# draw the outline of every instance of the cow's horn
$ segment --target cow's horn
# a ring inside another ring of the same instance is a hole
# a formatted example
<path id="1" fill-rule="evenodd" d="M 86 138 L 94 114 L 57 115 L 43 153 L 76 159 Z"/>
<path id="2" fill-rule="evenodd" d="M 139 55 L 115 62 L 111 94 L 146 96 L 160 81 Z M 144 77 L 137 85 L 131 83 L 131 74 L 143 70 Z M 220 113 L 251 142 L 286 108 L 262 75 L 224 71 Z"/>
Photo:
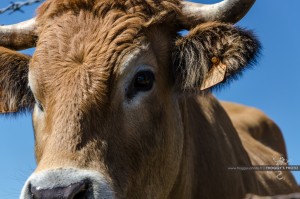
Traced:
<path id="1" fill-rule="evenodd" d="M 183 12 L 183 17 L 182 22 L 189 28 L 201 23 L 211 21 L 218 21 L 222 22 L 235 23 L 244 17 L 244 16 L 250 9 L 255 2 L 255 0 L 224 0 L 220 2 L 213 4 L 203 4 L 184 1 L 182 10 Z"/>
<path id="2" fill-rule="evenodd" d="M 0 46 L 1 46 L 16 50 L 20 50 L 30 48 L 35 46 L 36 40 L 37 37 L 35 33 L 36 27 L 35 22 L 35 18 L 32 18 L 32 19 L 12 25 L 0 26 Z"/>

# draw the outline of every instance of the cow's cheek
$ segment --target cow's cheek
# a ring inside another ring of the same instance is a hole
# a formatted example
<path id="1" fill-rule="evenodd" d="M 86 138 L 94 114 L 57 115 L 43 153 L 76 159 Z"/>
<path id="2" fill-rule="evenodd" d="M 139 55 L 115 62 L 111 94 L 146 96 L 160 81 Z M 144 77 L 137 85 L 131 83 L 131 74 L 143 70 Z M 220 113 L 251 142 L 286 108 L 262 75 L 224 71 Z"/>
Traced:
<path id="1" fill-rule="evenodd" d="M 167 142 L 166 147 L 164 150 L 165 154 L 165 159 L 166 163 L 164 164 L 167 168 L 164 168 L 165 172 L 165 179 L 167 179 L 169 185 L 172 186 L 177 177 L 179 171 L 182 158 L 183 146 L 184 139 L 183 130 L 182 120 L 181 115 L 178 104 L 176 103 L 172 103 L 172 101 L 171 101 L 167 103 L 167 106 L 168 110 L 166 114 L 167 120 L 167 125 L 165 125 L 167 135 L 166 142 Z M 170 188 L 172 187 L 169 187 L 166 189 Z"/>

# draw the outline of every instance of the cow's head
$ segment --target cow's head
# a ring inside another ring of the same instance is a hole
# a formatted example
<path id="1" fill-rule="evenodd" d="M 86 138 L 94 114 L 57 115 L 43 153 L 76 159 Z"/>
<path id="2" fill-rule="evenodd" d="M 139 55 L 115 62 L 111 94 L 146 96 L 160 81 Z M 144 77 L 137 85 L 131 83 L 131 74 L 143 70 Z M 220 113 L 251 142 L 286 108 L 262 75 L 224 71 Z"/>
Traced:
<path id="1" fill-rule="evenodd" d="M 164 1 L 140 0 L 127 1 L 105 0 L 90 1 L 86 0 L 48 0 L 39 9 L 37 18 L 14 26 L 0 27 L 0 45 L 13 49 L 26 48 L 36 44 L 36 50 L 32 58 L 5 48 L 0 48 L 0 108 L 2 112 L 19 112 L 25 109 L 32 109 L 35 135 L 35 148 L 37 167 L 24 186 L 21 198 L 145 198 L 167 198 L 179 174 L 184 144 L 184 128 L 180 100 L 184 92 L 205 90 L 238 74 L 255 57 L 259 44 L 251 33 L 228 24 L 213 21 L 237 22 L 248 10 L 255 1 L 229 0 L 213 5 L 203 5 L 173 0 Z M 184 28 L 189 29 L 190 33 L 182 38 L 177 32 Z"/>

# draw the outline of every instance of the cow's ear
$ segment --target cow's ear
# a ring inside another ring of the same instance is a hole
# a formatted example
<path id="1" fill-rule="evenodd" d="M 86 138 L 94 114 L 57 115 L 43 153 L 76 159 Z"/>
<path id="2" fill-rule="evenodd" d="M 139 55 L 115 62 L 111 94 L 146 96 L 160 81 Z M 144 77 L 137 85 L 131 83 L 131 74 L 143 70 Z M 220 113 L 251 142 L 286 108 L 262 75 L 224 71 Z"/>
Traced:
<path id="1" fill-rule="evenodd" d="M 28 86 L 28 65 L 30 57 L 14 51 L 1 47 L 0 48 L 0 113 L 7 113 L 20 112 L 20 111 L 32 108 L 34 104 L 34 98 Z"/>
<path id="2" fill-rule="evenodd" d="M 214 22 L 200 24 L 190 31 L 188 35 L 180 38 L 176 41 L 174 50 L 173 51 L 173 69 L 176 81 L 180 88 L 185 90 L 196 89 L 204 90 L 215 86 L 220 83 L 228 82 L 227 80 L 236 78 L 247 66 L 252 64 L 259 53 L 260 47 L 260 43 L 250 31 L 247 31 L 229 24 Z"/>

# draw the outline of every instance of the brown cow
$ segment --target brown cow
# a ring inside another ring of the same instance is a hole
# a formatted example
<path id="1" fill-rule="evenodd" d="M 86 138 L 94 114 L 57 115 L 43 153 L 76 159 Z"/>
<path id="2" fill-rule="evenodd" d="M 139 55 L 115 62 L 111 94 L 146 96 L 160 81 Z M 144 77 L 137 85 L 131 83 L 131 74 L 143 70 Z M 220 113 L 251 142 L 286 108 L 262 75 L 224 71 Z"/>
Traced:
<path id="1" fill-rule="evenodd" d="M 214 5 L 206 5 L 170 0 L 48 0 L 38 10 L 37 18 L 14 26 L 0 27 L 0 64 L 0 109 L 3 113 L 18 112 L 28 109 L 33 111 L 33 122 L 35 134 L 35 154 L 38 167 L 25 183 L 20 199 L 41 198 L 95 199 L 114 198 L 225 198 L 232 199 L 244 197 L 248 193 L 267 195 L 290 193 L 297 190 L 296 182 L 290 173 L 285 172 L 282 179 L 277 178 L 276 172 L 230 171 L 227 167 L 273 164 L 272 156 L 285 156 L 285 148 L 280 132 L 270 120 L 256 111 L 250 111 L 245 107 L 224 103 L 225 111 L 222 106 L 207 90 L 236 76 L 254 60 L 260 45 L 251 32 L 239 28 L 223 22 L 236 22 L 245 15 L 255 1 L 248 0 L 227 0 Z M 22 49 L 36 45 L 36 50 L 32 58 L 8 49 Z M 182 38 L 177 32 L 186 27 L 191 32 Z M 250 112 L 252 120 L 238 120 L 235 116 L 249 117 Z M 265 128 L 253 128 L 263 123 L 269 123 Z M 269 131 L 278 138 L 268 138 Z"/>

